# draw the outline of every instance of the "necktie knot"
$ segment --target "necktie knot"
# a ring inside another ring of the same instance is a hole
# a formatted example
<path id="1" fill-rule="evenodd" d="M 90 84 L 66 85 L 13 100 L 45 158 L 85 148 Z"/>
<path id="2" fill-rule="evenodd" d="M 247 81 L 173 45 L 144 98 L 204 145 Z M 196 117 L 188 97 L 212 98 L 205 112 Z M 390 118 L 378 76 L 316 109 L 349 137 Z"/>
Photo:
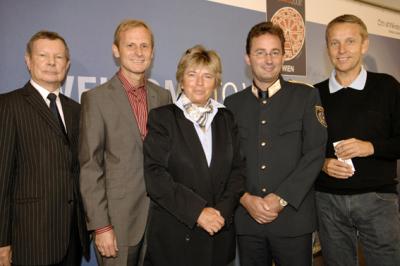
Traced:
<path id="1" fill-rule="evenodd" d="M 265 91 L 258 88 L 257 87 L 259 99 L 263 99 L 263 100 L 268 98 L 268 90 Z"/>
<path id="2" fill-rule="evenodd" d="M 55 102 L 55 101 L 57 97 L 57 95 L 53 93 L 49 93 L 47 97 L 50 101 L 51 102 Z"/>

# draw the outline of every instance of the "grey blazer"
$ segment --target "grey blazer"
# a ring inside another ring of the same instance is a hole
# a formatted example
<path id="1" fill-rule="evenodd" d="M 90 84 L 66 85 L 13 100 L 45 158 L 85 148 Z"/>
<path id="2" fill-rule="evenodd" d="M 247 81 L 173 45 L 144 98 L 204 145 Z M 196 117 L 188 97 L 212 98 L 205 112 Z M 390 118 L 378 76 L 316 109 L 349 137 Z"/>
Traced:
<path id="1" fill-rule="evenodd" d="M 87 215 L 87 222 L 88 230 L 94 230 L 109 225 L 113 225 L 118 245 L 125 246 L 136 246 L 143 237 L 147 220 L 149 200 L 146 194 L 143 170 L 143 162 L 142 141 L 137 123 L 125 91 L 118 77 L 114 76 L 111 80 L 100 86 L 83 94 L 81 99 L 82 107 L 81 111 L 79 160 L 81 168 L 80 185 L 83 200 Z M 147 91 L 148 110 L 171 102 L 171 97 L 169 92 L 148 81 Z"/>

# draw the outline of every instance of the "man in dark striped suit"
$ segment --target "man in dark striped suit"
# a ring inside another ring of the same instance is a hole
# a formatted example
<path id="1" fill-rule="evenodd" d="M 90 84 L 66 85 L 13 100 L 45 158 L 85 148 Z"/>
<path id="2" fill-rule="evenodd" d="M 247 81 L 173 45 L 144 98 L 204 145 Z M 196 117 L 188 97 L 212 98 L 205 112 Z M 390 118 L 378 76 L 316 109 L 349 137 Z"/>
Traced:
<path id="1" fill-rule="evenodd" d="M 24 87 L 1 96 L 0 101 L 0 248 L 0 265 L 24 265 L 80 265 L 82 253 L 88 257 L 88 239 L 79 187 L 78 141 L 80 105 L 61 94 L 59 90 L 69 68 L 69 51 L 65 40 L 55 32 L 41 31 L 32 36 L 27 45 L 25 60 L 32 78 Z"/>

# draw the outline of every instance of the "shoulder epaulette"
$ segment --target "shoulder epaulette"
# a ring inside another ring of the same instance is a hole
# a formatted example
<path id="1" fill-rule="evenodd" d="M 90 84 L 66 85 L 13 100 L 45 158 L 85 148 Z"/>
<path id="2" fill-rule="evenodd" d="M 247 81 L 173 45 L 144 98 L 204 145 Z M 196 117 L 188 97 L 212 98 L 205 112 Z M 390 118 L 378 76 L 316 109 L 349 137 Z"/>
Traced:
<path id="1" fill-rule="evenodd" d="M 313 88 L 315 87 L 311 84 L 304 82 L 296 80 L 288 80 L 288 82 L 297 84 L 301 84 L 306 85 Z"/>

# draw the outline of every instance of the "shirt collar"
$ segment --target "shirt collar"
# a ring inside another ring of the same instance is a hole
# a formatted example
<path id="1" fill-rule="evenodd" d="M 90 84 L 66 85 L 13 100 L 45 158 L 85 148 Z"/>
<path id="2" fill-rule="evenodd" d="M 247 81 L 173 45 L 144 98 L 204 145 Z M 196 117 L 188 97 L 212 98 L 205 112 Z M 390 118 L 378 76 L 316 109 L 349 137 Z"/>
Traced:
<path id="1" fill-rule="evenodd" d="M 268 88 L 268 97 L 271 97 L 278 92 L 281 88 L 281 84 L 280 79 L 278 79 L 269 87 Z M 252 92 L 258 99 L 258 90 L 256 86 L 255 86 L 253 81 L 252 88 Z"/>
<path id="2" fill-rule="evenodd" d="M 30 82 L 33 87 L 37 90 L 45 101 L 47 100 L 47 96 L 51 93 L 53 93 L 57 95 L 57 99 L 60 93 L 60 88 L 57 89 L 51 92 L 46 89 L 45 88 L 41 86 L 32 79 L 31 78 Z"/>
<path id="3" fill-rule="evenodd" d="M 129 81 L 123 74 L 121 70 L 119 70 L 117 74 L 117 75 L 121 82 L 124 88 L 127 92 L 135 92 L 139 90 L 145 90 L 146 84 L 146 79 L 144 79 L 143 85 L 137 86 L 133 86 Z"/>
<path id="4" fill-rule="evenodd" d="M 210 98 L 211 103 L 210 103 L 213 107 L 214 111 L 215 110 L 218 108 L 225 108 L 225 106 L 212 98 Z M 185 107 L 184 109 L 183 104 L 180 95 L 179 95 L 177 100 L 175 101 L 175 105 L 177 106 L 184 111 L 185 111 Z"/>
<path id="5" fill-rule="evenodd" d="M 367 72 L 363 66 L 362 66 L 359 74 L 357 77 L 348 87 L 360 91 L 364 89 L 366 83 L 367 77 Z M 331 94 L 332 94 L 342 89 L 343 89 L 343 87 L 336 79 L 336 73 L 335 69 L 334 69 L 331 74 L 330 78 L 329 79 L 329 90 Z"/>

